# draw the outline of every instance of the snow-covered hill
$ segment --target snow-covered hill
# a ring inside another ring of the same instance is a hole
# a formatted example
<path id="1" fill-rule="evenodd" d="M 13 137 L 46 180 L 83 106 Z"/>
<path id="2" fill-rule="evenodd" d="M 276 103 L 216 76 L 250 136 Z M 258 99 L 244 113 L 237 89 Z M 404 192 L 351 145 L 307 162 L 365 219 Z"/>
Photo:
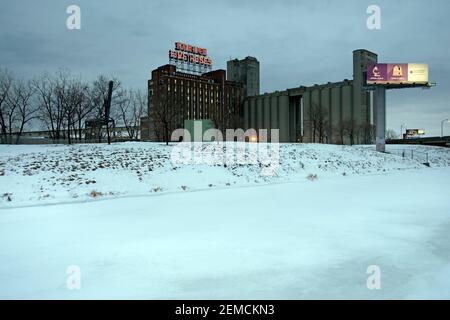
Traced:
<path id="1" fill-rule="evenodd" d="M 174 162 L 172 155 L 174 146 L 154 143 L 118 143 L 110 146 L 97 144 L 32 146 L 0 146 L 0 207 L 6 207 L 49 203 L 72 202 L 128 196 L 136 196 L 175 192 L 185 192 L 216 188 L 227 188 L 260 184 L 300 181 L 308 183 L 312 180 L 333 176 L 339 176 L 377 174 L 410 169 L 428 169 L 422 163 L 422 158 L 417 156 L 427 153 L 431 167 L 450 166 L 450 149 L 416 146 L 388 146 L 395 154 L 383 154 L 375 152 L 373 146 L 346 146 L 307 144 L 280 144 L 279 157 L 275 157 L 273 153 L 269 153 L 263 157 L 257 157 L 255 148 L 266 148 L 266 145 L 229 143 L 221 146 L 210 144 L 196 145 L 193 151 L 195 155 L 204 155 L 208 148 L 214 147 L 214 154 L 225 157 L 227 150 L 237 147 L 249 147 L 244 155 L 254 163 L 217 161 L 213 162 L 197 161 L 182 164 Z M 277 166 L 268 174 L 262 170 L 267 167 L 267 157 L 271 161 L 275 161 Z M 411 160 L 411 149 L 416 156 Z M 399 155 L 405 150 L 405 158 Z"/>

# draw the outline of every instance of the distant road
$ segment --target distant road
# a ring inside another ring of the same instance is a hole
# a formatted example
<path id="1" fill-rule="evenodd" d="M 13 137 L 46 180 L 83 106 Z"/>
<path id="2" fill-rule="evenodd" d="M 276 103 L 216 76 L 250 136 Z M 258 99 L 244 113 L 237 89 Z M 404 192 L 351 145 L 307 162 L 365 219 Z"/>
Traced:
<path id="1" fill-rule="evenodd" d="M 424 138 L 404 139 L 396 139 L 386 140 L 387 145 L 388 144 L 413 144 L 426 145 L 435 146 L 446 147 L 450 147 L 450 136 L 445 136 L 443 137 L 428 137 Z"/>

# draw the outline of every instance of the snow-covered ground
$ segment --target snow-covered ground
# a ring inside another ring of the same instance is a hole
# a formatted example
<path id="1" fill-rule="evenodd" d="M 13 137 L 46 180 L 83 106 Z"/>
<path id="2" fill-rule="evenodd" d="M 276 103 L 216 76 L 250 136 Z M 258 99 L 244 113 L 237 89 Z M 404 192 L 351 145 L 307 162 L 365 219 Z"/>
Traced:
<path id="1" fill-rule="evenodd" d="M 393 155 L 375 153 L 372 146 L 349 147 L 318 145 L 281 145 L 279 170 L 275 176 L 261 175 L 261 165 L 173 165 L 169 160 L 171 147 L 155 144 L 126 143 L 109 146 L 92 145 L 64 146 L 0 146 L 0 192 L 6 195 L 0 205 L 0 298 L 56 298 L 73 299 L 84 298 L 263 299 L 354 298 L 358 299 L 399 298 L 450 298 L 450 204 L 449 200 L 450 154 L 448 149 L 400 146 L 429 154 L 430 168 L 417 161 Z M 80 266 L 81 274 L 81 290 L 67 290 L 67 268 L 72 265 Z M 381 274 L 381 290 L 368 290 L 366 269 L 372 265 L 380 266 Z"/>
<path id="2" fill-rule="evenodd" d="M 387 146 L 398 153 L 406 148 L 405 159 L 397 155 L 376 153 L 373 146 L 347 146 L 303 144 L 279 144 L 279 160 L 271 151 L 264 157 L 255 157 L 257 150 L 251 149 L 244 151 L 248 158 L 241 161 L 208 164 L 205 157 L 199 159 L 192 157 L 192 163 L 182 164 L 172 161 L 173 146 L 153 143 L 118 143 L 110 146 L 94 144 L 66 146 L 62 145 L 14 146 L 0 145 L 0 208 L 49 203 L 76 202 L 132 196 L 143 196 L 155 194 L 244 186 L 297 181 L 305 182 L 308 175 L 323 177 L 376 174 L 423 168 L 422 157 L 427 152 L 432 167 L 450 167 L 450 149 L 416 146 Z M 205 155 L 212 144 L 195 145 L 195 155 L 201 154 Z M 237 151 L 235 142 L 216 149 L 225 156 L 228 149 Z M 263 171 L 269 160 L 280 165 L 267 173 Z M 253 148 L 263 145 L 253 144 L 236 144 Z M 422 155 L 416 159 L 410 159 L 410 150 L 415 150 L 415 157 Z"/>

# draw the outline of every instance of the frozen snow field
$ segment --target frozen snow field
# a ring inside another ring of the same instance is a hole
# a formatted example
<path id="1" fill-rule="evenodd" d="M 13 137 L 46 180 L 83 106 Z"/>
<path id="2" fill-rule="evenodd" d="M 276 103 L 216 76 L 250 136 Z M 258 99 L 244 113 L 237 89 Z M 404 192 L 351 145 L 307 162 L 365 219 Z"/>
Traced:
<path id="1" fill-rule="evenodd" d="M 349 147 L 310 145 L 281 145 L 279 170 L 276 176 L 261 176 L 259 164 L 236 166 L 197 164 L 176 167 L 170 163 L 170 147 L 154 144 L 124 144 L 108 146 L 93 145 L 63 146 L 0 146 L 0 252 L 0 299 L 95 299 L 104 298 L 159 299 L 370 299 L 450 299 L 450 151 L 444 148 L 405 147 L 420 152 L 429 152 L 430 168 L 416 160 L 375 153 L 370 146 Z M 381 289 L 372 291 L 367 288 L 367 267 L 377 265 L 381 272 Z M 80 268 L 81 289 L 72 291 L 67 288 L 67 268 L 74 265 Z M 317 179 L 306 179 L 312 173 Z"/>

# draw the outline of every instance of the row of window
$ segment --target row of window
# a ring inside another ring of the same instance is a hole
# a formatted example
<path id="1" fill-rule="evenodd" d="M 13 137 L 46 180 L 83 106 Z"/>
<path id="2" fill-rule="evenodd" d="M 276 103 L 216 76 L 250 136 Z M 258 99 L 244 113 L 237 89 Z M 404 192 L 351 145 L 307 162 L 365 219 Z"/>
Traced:
<path id="1" fill-rule="evenodd" d="M 228 113 L 229 116 L 236 113 L 236 112 L 235 108 L 229 108 L 224 112 L 219 112 L 222 110 L 219 110 L 219 106 L 217 105 L 213 108 L 208 108 L 208 106 L 200 105 L 193 104 L 190 108 L 184 108 L 181 112 L 179 118 L 181 120 L 184 118 L 183 115 L 187 117 L 189 119 L 194 118 L 192 119 L 200 118 L 198 119 L 204 118 L 208 118 L 209 115 L 217 115 L 217 118 L 221 119 L 224 116 Z"/>
<path id="2" fill-rule="evenodd" d="M 168 85 L 167 87 L 167 91 L 171 91 L 178 92 L 178 90 L 182 93 L 184 93 L 185 92 L 184 87 Z M 216 93 L 216 97 L 219 97 L 219 92 L 217 91 L 209 91 L 201 89 L 198 90 L 198 91 L 200 95 L 204 95 L 207 96 L 209 92 L 210 97 L 211 96 L 212 96 L 214 92 Z M 186 88 L 186 93 L 189 94 L 191 93 L 191 88 L 189 87 Z M 192 91 L 194 95 L 197 93 L 197 89 L 193 87 Z"/>
<path id="3" fill-rule="evenodd" d="M 200 82 L 200 83 L 193 81 L 186 81 L 186 86 L 189 87 L 197 87 L 197 83 L 199 88 L 203 88 L 207 89 L 211 90 L 218 89 L 219 85 L 217 84 L 208 84 Z M 184 81 L 182 80 L 174 79 L 170 79 L 170 78 L 167 80 L 169 84 L 184 86 Z"/>

